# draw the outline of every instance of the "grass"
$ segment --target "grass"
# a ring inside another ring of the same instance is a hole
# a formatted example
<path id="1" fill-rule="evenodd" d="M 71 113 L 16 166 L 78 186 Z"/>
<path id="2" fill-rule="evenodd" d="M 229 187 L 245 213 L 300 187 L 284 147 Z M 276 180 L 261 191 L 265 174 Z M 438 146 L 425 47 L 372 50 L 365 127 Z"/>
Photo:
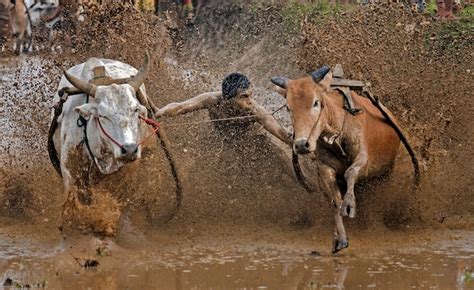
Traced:
<path id="1" fill-rule="evenodd" d="M 431 15 L 435 15 L 437 10 L 436 1 L 437 0 L 433 0 L 428 3 L 427 4 L 425 8 L 425 13 Z"/>
<path id="2" fill-rule="evenodd" d="M 469 20 L 474 21 L 474 5 L 470 5 L 470 6 L 465 7 L 460 14 L 460 17 L 462 18 L 471 19 Z"/>
<path id="3" fill-rule="evenodd" d="M 426 36 L 426 45 L 433 54 L 434 57 L 456 56 L 456 62 L 462 63 L 469 60 L 469 55 L 464 52 L 468 49 L 473 47 L 474 39 L 474 34 L 471 32 L 474 31 L 474 6 L 470 6 L 463 9 L 463 10 L 460 14 L 456 15 L 457 20 L 442 22 L 435 22 Z"/>
<path id="4" fill-rule="evenodd" d="M 319 18 L 323 15 L 328 15 L 341 13 L 343 10 L 347 10 L 351 8 L 351 6 L 343 6 L 345 7 L 330 4 L 328 1 L 324 0 L 318 1 L 318 3 L 302 3 L 298 1 L 294 0 L 289 0 L 285 5 L 282 10 L 282 15 L 284 22 L 286 28 L 290 31 L 298 31 L 300 27 L 301 20 L 306 17 L 309 21 L 313 22 L 317 22 Z"/>

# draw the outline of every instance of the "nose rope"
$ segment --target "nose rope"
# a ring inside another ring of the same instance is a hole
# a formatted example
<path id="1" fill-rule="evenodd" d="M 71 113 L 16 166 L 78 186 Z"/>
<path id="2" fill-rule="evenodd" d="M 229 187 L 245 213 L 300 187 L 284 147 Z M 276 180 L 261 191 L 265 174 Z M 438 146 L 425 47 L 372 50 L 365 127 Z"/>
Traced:
<path id="1" fill-rule="evenodd" d="M 315 128 L 318 124 L 322 115 L 323 111 L 323 109 L 325 108 L 321 107 L 321 111 L 318 117 L 318 118 L 313 125 L 311 129 L 311 131 L 307 139 L 308 139 L 308 141 L 310 140 L 315 130 Z"/>
<path id="2" fill-rule="evenodd" d="M 108 133 L 103 127 L 100 121 L 100 118 L 96 117 L 98 118 L 95 118 L 97 122 L 98 126 L 104 135 L 108 138 L 116 145 L 121 149 L 123 149 L 123 145 L 121 144 L 108 134 Z"/>
<path id="3" fill-rule="evenodd" d="M 160 127 L 160 123 L 152 119 L 146 118 L 144 118 L 140 116 L 139 118 L 147 124 L 153 127 L 153 132 L 149 134 L 140 141 L 137 146 L 139 146 L 143 144 L 147 139 L 155 135 L 159 129 Z"/>
<path id="4" fill-rule="evenodd" d="M 153 127 L 153 133 L 150 133 L 137 144 L 137 147 L 141 145 L 149 138 L 155 134 L 159 130 L 160 124 L 160 123 L 154 120 L 146 118 L 144 118 L 140 116 L 139 118 L 147 124 Z M 104 135 L 109 139 L 116 145 L 122 150 L 124 146 L 121 144 L 110 135 L 103 127 L 100 121 L 100 118 L 96 118 L 98 126 Z"/>

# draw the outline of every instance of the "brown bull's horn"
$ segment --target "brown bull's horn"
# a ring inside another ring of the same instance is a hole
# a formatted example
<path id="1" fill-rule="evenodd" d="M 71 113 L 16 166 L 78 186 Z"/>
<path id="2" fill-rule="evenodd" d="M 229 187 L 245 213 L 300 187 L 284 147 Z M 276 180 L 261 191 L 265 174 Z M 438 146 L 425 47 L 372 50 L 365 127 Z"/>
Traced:
<path id="1" fill-rule="evenodd" d="M 288 84 L 289 79 L 284 77 L 273 77 L 272 79 L 271 77 L 271 82 L 277 86 L 281 87 L 282 88 L 286 89 Z"/>
<path id="2" fill-rule="evenodd" d="M 138 91 L 141 85 L 143 84 L 148 73 L 150 68 L 150 59 L 148 51 L 147 53 L 146 51 L 145 56 L 144 62 L 143 64 L 138 71 L 138 72 L 135 76 L 131 78 L 128 84 L 133 87 L 135 91 Z"/>
<path id="3" fill-rule="evenodd" d="M 311 76 L 314 82 L 318 83 L 325 77 L 327 73 L 331 70 L 329 66 L 325 65 L 324 66 L 318 69 L 312 73 L 311 72 Z"/>
<path id="4" fill-rule="evenodd" d="M 73 76 L 66 71 L 65 70 L 64 74 L 67 80 L 75 87 L 81 91 L 93 97 L 95 96 L 96 92 L 97 86 L 93 84 L 91 84 Z"/>

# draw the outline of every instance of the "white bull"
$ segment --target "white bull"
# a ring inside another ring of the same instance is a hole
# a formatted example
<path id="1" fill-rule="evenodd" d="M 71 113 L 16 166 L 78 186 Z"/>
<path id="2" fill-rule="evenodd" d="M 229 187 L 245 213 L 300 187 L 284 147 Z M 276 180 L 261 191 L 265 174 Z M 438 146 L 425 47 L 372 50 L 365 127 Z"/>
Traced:
<path id="1" fill-rule="evenodd" d="M 54 148 L 59 158 L 60 171 L 63 177 L 65 191 L 69 192 L 71 186 L 79 186 L 89 183 L 81 179 L 84 170 L 76 165 L 84 162 L 92 168 L 96 168 L 103 175 L 114 173 L 127 163 L 135 160 L 141 156 L 141 143 L 146 125 L 139 118 L 146 118 L 147 110 L 137 99 L 137 91 L 142 89 L 141 93 L 145 93 L 144 81 L 150 66 L 149 57 L 147 53 L 144 63 L 138 71 L 130 65 L 115 60 L 92 58 L 67 70 L 61 80 L 54 99 L 57 103 L 60 98 L 60 91 L 65 88 L 76 88 L 90 95 L 82 94 L 70 95 L 64 103 L 62 112 L 57 121 L 57 126 L 52 137 Z M 114 79 L 129 78 L 125 84 L 95 85 L 88 82 L 94 77 L 93 69 L 101 66 L 105 67 L 105 75 Z"/>

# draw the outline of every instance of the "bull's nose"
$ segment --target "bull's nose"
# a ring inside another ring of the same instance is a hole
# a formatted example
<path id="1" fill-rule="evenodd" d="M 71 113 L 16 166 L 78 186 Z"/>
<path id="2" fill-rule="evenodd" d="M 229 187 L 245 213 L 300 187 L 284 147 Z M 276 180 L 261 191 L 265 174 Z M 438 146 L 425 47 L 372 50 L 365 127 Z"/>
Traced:
<path id="1" fill-rule="evenodd" d="M 295 141 L 294 146 L 295 151 L 299 154 L 306 154 L 310 152 L 310 145 L 308 139 L 299 139 Z"/>
<path id="2" fill-rule="evenodd" d="M 126 144 L 122 145 L 121 150 L 122 156 L 120 157 L 127 159 L 135 159 L 137 155 L 138 151 L 138 147 L 137 144 L 133 143 L 129 144 Z"/>

